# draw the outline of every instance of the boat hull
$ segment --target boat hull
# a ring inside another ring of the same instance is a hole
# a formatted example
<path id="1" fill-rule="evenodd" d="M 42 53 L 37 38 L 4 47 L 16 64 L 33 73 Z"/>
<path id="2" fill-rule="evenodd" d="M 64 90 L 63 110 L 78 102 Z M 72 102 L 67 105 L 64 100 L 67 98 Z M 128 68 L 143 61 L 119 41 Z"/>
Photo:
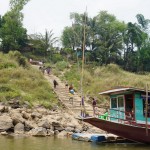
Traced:
<path id="1" fill-rule="evenodd" d="M 124 124 L 119 123 L 105 120 L 100 119 L 96 118 L 83 118 L 85 119 L 81 119 L 85 122 L 92 124 L 92 125 L 97 127 L 108 132 L 125 138 L 130 140 L 142 143 L 146 143 L 150 144 L 150 129 L 148 129 L 148 134 L 146 134 L 146 128 L 144 127 L 135 126 Z"/>

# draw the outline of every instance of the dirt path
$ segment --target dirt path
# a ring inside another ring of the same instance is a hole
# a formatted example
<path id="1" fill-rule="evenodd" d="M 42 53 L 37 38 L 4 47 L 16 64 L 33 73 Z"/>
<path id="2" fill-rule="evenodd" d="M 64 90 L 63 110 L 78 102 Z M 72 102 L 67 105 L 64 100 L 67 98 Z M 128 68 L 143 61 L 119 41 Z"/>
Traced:
<path id="1" fill-rule="evenodd" d="M 81 98 L 78 94 L 78 93 L 73 94 L 75 95 L 70 96 L 68 88 L 65 87 L 65 83 L 62 82 L 59 78 L 52 74 L 48 76 L 49 75 L 44 74 L 44 76 L 50 83 L 53 88 L 59 99 L 66 107 L 67 108 L 75 114 L 75 116 L 79 116 L 81 113 L 81 105 L 80 107 Z M 92 106 L 90 105 L 85 101 L 85 109 L 88 114 L 91 115 L 93 114 Z M 57 85 L 56 89 L 54 89 L 53 82 L 53 80 L 56 80 L 58 83 L 58 87 Z M 71 97 L 73 97 L 73 101 L 71 100 L 70 102 L 69 99 Z"/>
<path id="2" fill-rule="evenodd" d="M 81 105 L 80 107 L 81 98 L 78 93 L 76 93 L 71 97 L 73 97 L 73 101 L 69 101 L 70 96 L 68 88 L 65 87 L 65 83 L 62 82 L 59 78 L 52 74 L 50 75 L 46 75 L 48 74 L 44 73 L 44 77 L 49 81 L 53 89 L 57 95 L 62 104 L 65 105 L 66 108 L 77 117 L 78 116 L 81 114 Z M 86 113 L 88 113 L 90 116 L 93 115 L 93 111 L 92 106 L 85 101 L 84 101 Z M 54 89 L 53 82 L 53 80 L 56 80 L 58 82 L 58 86 Z M 33 66 L 36 68 L 38 68 L 38 66 Z"/>

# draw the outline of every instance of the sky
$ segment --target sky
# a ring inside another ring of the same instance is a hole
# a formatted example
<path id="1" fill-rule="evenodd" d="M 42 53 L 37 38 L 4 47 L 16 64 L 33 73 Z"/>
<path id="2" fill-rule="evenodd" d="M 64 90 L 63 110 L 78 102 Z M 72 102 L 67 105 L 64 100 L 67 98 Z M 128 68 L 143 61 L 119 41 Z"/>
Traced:
<path id="1" fill-rule="evenodd" d="M 72 24 L 72 20 L 70 20 L 70 14 L 71 12 L 84 13 L 87 7 L 87 12 L 89 17 L 93 17 L 97 15 L 100 11 L 104 10 L 108 11 L 108 13 L 115 15 L 120 21 L 131 22 L 136 22 L 136 17 L 135 17 L 138 13 L 143 14 L 146 19 L 150 19 L 150 0 L 30 0 L 23 10 L 24 18 L 23 23 L 24 27 L 28 30 L 28 34 L 40 33 L 44 34 L 45 30 L 53 30 L 55 37 L 59 37 L 62 33 L 64 27 L 69 26 Z M 0 0 L 0 15 L 4 15 L 9 9 L 9 0 Z"/>

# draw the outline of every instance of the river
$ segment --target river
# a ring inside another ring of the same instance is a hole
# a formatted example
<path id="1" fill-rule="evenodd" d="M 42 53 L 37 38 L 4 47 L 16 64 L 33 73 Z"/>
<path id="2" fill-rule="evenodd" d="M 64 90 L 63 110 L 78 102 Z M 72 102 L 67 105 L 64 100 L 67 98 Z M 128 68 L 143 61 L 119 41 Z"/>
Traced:
<path id="1" fill-rule="evenodd" d="M 63 138 L 45 137 L 18 137 L 4 136 L 0 136 L 0 150 L 101 150 L 99 149 L 104 150 L 134 150 L 132 149 L 141 150 L 148 150 L 150 149 L 150 145 L 138 144 L 98 144 L 89 142 L 77 141 L 73 140 L 70 138 Z"/>

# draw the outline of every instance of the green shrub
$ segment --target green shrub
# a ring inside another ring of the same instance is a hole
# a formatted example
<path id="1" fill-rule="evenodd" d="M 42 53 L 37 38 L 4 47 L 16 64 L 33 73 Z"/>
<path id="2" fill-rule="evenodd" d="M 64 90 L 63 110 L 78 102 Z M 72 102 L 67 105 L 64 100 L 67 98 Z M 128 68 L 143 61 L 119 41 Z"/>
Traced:
<path id="1" fill-rule="evenodd" d="M 16 51 L 10 51 L 8 54 L 9 56 L 17 61 L 20 66 L 24 67 L 28 67 L 27 59 L 23 56 L 22 55 L 20 52 Z"/>
<path id="2" fill-rule="evenodd" d="M 64 61 L 61 61 L 56 63 L 56 68 L 61 71 L 68 67 L 68 63 Z"/>
<path id="3" fill-rule="evenodd" d="M 12 63 L 8 62 L 9 63 L 5 62 L 7 63 L 1 63 L 0 65 L 0 69 L 12 68 L 16 68 L 16 65 Z"/>
<path id="4" fill-rule="evenodd" d="M 63 60 L 63 57 L 59 54 L 53 54 L 53 57 L 50 58 L 53 63 L 56 63 Z"/>

